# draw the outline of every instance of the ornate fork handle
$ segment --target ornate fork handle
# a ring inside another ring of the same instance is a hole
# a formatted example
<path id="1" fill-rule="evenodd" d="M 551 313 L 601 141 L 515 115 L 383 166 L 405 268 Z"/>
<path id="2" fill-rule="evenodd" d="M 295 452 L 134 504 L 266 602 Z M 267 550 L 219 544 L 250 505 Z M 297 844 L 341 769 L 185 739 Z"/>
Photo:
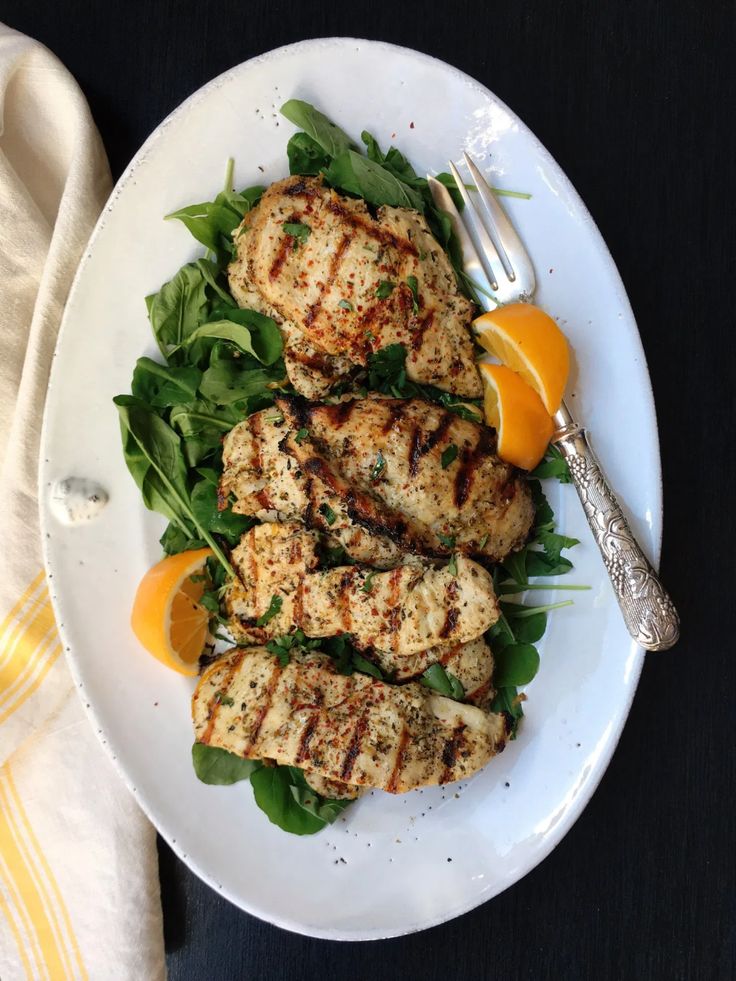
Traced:
<path id="1" fill-rule="evenodd" d="M 668 650 L 679 639 L 679 618 L 673 603 L 635 538 L 588 442 L 584 429 L 576 425 L 568 415 L 564 426 L 558 430 L 553 438 L 567 463 L 592 533 L 602 555 L 628 630 L 633 638 L 648 651 Z"/>

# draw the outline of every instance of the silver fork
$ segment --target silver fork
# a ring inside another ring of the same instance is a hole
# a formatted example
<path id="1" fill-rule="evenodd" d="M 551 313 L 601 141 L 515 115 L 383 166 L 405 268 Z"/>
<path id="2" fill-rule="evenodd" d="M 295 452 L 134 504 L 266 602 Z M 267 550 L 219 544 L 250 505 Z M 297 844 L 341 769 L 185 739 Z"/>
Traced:
<path id="1" fill-rule="evenodd" d="M 576 423 L 564 400 L 553 418 L 556 428 L 552 438 L 566 460 L 591 531 L 603 558 L 629 633 L 646 651 L 669 650 L 679 638 L 679 616 L 657 574 L 642 551 L 588 442 L 585 429 Z M 450 167 L 466 207 L 464 212 L 469 218 L 467 228 L 446 187 L 428 174 L 429 185 L 436 205 L 448 214 L 462 246 L 466 274 L 477 286 L 481 304 L 486 310 L 507 302 L 531 300 L 537 283 L 531 259 L 489 185 L 468 155 L 463 154 L 483 207 L 476 205 L 452 161 Z"/>

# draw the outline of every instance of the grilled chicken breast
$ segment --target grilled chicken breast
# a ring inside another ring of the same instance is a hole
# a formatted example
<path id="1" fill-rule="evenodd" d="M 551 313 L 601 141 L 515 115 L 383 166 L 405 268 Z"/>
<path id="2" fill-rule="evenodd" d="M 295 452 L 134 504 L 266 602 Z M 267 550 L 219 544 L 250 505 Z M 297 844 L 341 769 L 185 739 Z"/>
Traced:
<path id="1" fill-rule="evenodd" d="M 345 676 L 338 674 L 331 659 L 321 654 L 296 655 L 285 668 L 263 648 L 232 651 L 209 668 L 200 679 L 191 702 L 196 741 L 249 758 L 268 758 L 341 783 L 380 788 L 394 793 L 468 777 L 504 748 L 508 733 L 507 718 L 433 694 L 419 685 L 392 686 L 360 674 Z"/>
<path id="2" fill-rule="evenodd" d="M 468 327 L 473 305 L 459 292 L 452 267 L 421 215 L 406 209 L 382 207 L 374 220 L 363 201 L 343 198 L 316 178 L 294 176 L 271 185 L 234 234 L 237 254 L 228 271 L 230 289 L 240 304 L 276 312 L 277 320 L 300 329 L 313 349 L 364 367 L 370 354 L 392 343 L 402 343 L 407 349 L 407 375 L 414 381 L 431 384 L 468 398 L 481 395 L 481 383 L 474 361 L 473 345 Z M 292 370 L 289 376 L 299 391 L 300 376 Z"/>
<path id="3" fill-rule="evenodd" d="M 236 512 L 267 518 L 297 519 L 336 538 L 353 559 L 384 568 L 393 566 L 409 553 L 438 557 L 458 551 L 500 561 L 526 540 L 535 515 L 530 492 L 522 474 L 496 457 L 494 431 L 425 401 L 370 397 L 327 405 L 283 398 L 276 401 L 285 419 L 284 425 L 266 421 L 267 411 L 253 415 L 236 426 L 225 438 L 221 487 L 222 500 L 234 493 Z"/>
<path id="4" fill-rule="evenodd" d="M 472 641 L 449 645 L 441 645 L 407 656 L 398 655 L 391 652 L 375 650 L 371 652 L 371 657 L 385 673 L 391 677 L 392 683 L 401 683 L 412 680 L 418 680 L 425 671 L 434 664 L 440 664 L 463 684 L 467 700 L 481 707 L 486 707 L 494 697 L 495 692 L 492 686 L 493 656 L 490 648 L 483 637 L 479 637 Z"/>
<path id="5" fill-rule="evenodd" d="M 328 637 L 350 632 L 357 647 L 374 648 L 404 657 L 440 644 L 459 644 L 479 637 L 498 619 L 498 606 L 489 573 L 481 566 L 461 555 L 456 558 L 456 572 L 447 567 L 438 569 L 415 563 L 399 566 L 389 572 L 377 572 L 350 566 L 315 572 L 317 537 L 296 523 L 258 525 L 245 534 L 231 558 L 238 577 L 230 584 L 226 597 L 233 635 L 249 643 L 262 643 L 300 627 L 308 637 Z"/>

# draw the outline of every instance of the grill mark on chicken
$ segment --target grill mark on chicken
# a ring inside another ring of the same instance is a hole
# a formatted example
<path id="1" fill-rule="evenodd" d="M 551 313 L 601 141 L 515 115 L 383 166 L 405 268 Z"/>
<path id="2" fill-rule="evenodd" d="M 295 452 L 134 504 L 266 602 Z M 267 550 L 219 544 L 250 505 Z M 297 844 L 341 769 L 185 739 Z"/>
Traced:
<path id="1" fill-rule="evenodd" d="M 409 472 L 412 477 L 416 476 L 418 471 L 419 465 L 422 455 L 421 449 L 422 443 L 422 433 L 420 427 L 415 427 L 412 431 L 409 447 Z"/>
<path id="2" fill-rule="evenodd" d="M 296 759 L 297 763 L 301 763 L 309 758 L 309 744 L 317 727 L 318 717 L 315 713 L 308 723 L 302 735 Z"/>
<path id="3" fill-rule="evenodd" d="M 338 199 L 330 198 L 326 203 L 326 209 L 339 218 L 354 229 L 379 242 L 384 246 L 394 247 L 397 251 L 413 256 L 418 256 L 418 251 L 415 245 L 407 239 L 396 235 L 388 230 L 376 225 L 371 219 L 365 218 L 346 208 Z"/>
<path id="4" fill-rule="evenodd" d="M 428 454 L 440 441 L 445 435 L 451 423 L 451 417 L 447 412 L 442 418 L 438 426 L 423 439 L 421 429 L 417 426 L 412 433 L 409 455 L 409 468 L 411 476 L 416 476 L 422 457 Z"/>
<path id="5" fill-rule="evenodd" d="M 305 197 L 308 199 L 314 198 L 317 194 L 313 183 L 300 177 L 296 181 L 285 184 L 283 193 L 290 197 Z"/>
<path id="6" fill-rule="evenodd" d="M 356 724 L 352 738 L 344 760 L 340 775 L 341 779 L 348 782 L 361 747 L 361 744 L 367 730 L 368 722 L 367 711 L 360 716 Z"/>
<path id="7" fill-rule="evenodd" d="M 495 449 L 495 437 L 491 430 L 483 426 L 475 448 L 465 448 L 461 454 L 461 462 L 455 479 L 454 494 L 455 503 L 458 507 L 462 507 L 468 499 L 472 486 L 475 473 L 485 457 Z"/>
<path id="8" fill-rule="evenodd" d="M 382 434 L 387 434 L 392 430 L 394 426 L 402 416 L 403 412 L 403 406 L 401 400 L 396 400 L 389 406 L 387 418 L 381 430 Z"/>
<path id="9" fill-rule="evenodd" d="M 346 633 L 350 632 L 352 624 L 352 618 L 350 608 L 350 587 L 353 581 L 355 571 L 351 568 L 346 568 L 340 580 L 340 593 L 339 600 L 342 610 L 341 618 Z"/>
<path id="10" fill-rule="evenodd" d="M 325 280 L 320 283 L 317 299 L 310 306 L 304 320 L 305 327 L 310 327 L 320 313 L 325 292 L 331 287 L 338 273 L 344 259 L 353 237 L 352 235 L 344 234 L 330 262 L 328 274 Z"/>
<path id="11" fill-rule="evenodd" d="M 229 670 L 225 678 L 222 686 L 214 695 L 209 705 L 208 716 L 208 724 L 200 740 L 202 743 L 208 743 L 211 737 L 215 726 L 218 713 L 222 704 L 220 697 L 220 691 L 227 691 L 235 676 L 245 656 L 244 653 L 233 659 Z"/>
<path id="12" fill-rule="evenodd" d="M 456 607 L 452 607 L 447 610 L 444 624 L 440 632 L 440 637 L 447 640 L 454 632 L 457 626 L 458 620 L 458 611 Z"/>
<path id="13" fill-rule="evenodd" d="M 294 244 L 295 240 L 293 236 L 286 234 L 282 240 L 275 258 L 269 270 L 269 277 L 271 281 L 275 281 L 279 277 L 284 264 L 288 255 Z"/>
<path id="14" fill-rule="evenodd" d="M 336 428 L 340 428 L 347 423 L 351 415 L 356 404 L 356 402 L 352 400 L 343 402 L 335 406 L 335 411 L 333 415 L 334 424 Z"/>
<path id="15" fill-rule="evenodd" d="M 397 567 L 391 575 L 390 583 L 389 602 L 389 627 L 391 635 L 394 636 L 398 631 L 401 620 L 401 608 L 399 604 L 400 594 L 400 583 L 402 575 L 402 567 Z"/>
<path id="16" fill-rule="evenodd" d="M 431 327 L 434 319 L 434 311 L 430 310 L 428 314 L 418 322 L 411 339 L 411 349 L 416 352 L 421 348 L 426 331 Z"/>
<path id="17" fill-rule="evenodd" d="M 271 708 L 275 691 L 281 676 L 283 669 L 278 661 L 274 658 L 274 664 L 272 673 L 263 695 L 263 701 L 256 716 L 253 727 L 249 735 L 246 752 L 249 752 L 255 744 L 266 716 Z"/>
<path id="18" fill-rule="evenodd" d="M 390 793 L 395 793 L 398 785 L 398 781 L 404 764 L 404 758 L 410 737 L 408 729 L 404 726 L 401 733 L 398 746 L 393 770 L 386 786 L 386 790 Z"/>
<path id="19" fill-rule="evenodd" d="M 441 756 L 445 769 L 439 779 L 439 783 L 443 784 L 454 780 L 454 769 L 456 765 L 458 754 L 464 739 L 464 732 L 465 726 L 461 724 L 456 727 L 451 736 L 444 745 Z"/>

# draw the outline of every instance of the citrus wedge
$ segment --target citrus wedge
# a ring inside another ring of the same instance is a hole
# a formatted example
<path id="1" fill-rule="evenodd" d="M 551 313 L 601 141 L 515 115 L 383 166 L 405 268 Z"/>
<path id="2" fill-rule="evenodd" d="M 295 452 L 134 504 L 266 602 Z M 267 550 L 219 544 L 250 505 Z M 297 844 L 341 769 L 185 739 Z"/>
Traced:
<path id="1" fill-rule="evenodd" d="M 509 368 L 519 374 L 539 395 L 547 411 L 551 415 L 558 410 L 564 393 L 569 371 L 569 351 L 565 336 L 551 317 L 538 307 L 528 303 L 513 303 L 485 313 L 474 321 L 473 326 L 479 343 Z"/>
<path id="2" fill-rule="evenodd" d="M 164 558 L 147 572 L 139 584 L 131 615 L 131 626 L 137 638 L 147 651 L 167 666 L 183 674 L 194 676 L 198 673 L 198 660 L 204 648 L 208 633 L 209 612 L 198 604 L 207 585 L 206 580 L 192 581 L 191 576 L 203 575 L 205 560 L 213 554 L 209 548 L 184 552 Z"/>
<path id="3" fill-rule="evenodd" d="M 484 385 L 484 410 L 486 423 L 496 429 L 498 434 L 498 455 L 505 461 L 525 470 L 531 470 L 541 461 L 554 429 L 552 420 L 536 391 L 524 381 L 520 375 L 503 365 L 481 363 L 479 366 Z"/>

